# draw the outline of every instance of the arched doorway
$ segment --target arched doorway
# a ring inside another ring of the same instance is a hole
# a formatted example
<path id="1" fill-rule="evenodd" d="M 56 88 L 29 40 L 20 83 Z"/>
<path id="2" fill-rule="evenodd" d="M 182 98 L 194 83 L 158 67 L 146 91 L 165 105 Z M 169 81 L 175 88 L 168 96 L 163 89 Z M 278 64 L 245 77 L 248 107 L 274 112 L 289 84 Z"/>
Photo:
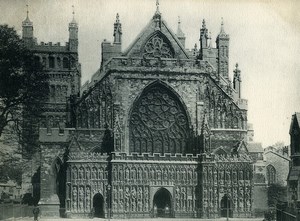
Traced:
<path id="1" fill-rule="evenodd" d="M 163 188 L 160 188 L 155 194 L 153 200 L 153 215 L 156 217 L 171 217 L 172 213 L 172 198 L 171 194 L 167 189 Z"/>
<path id="2" fill-rule="evenodd" d="M 230 198 L 226 193 L 221 200 L 221 217 L 233 217 L 232 202 Z"/>
<path id="3" fill-rule="evenodd" d="M 94 195 L 93 200 L 94 217 L 103 218 L 105 217 L 104 210 L 104 200 L 103 196 L 99 193 L 98 193 Z"/>

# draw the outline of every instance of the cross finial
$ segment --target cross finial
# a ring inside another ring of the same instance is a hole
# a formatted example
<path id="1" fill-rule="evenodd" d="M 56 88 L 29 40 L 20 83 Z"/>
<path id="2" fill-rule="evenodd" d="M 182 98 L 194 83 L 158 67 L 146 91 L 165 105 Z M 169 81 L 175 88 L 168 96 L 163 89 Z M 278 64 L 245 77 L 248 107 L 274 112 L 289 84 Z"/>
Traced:
<path id="1" fill-rule="evenodd" d="M 221 32 L 224 31 L 224 21 L 222 16 L 221 19 Z"/>
<path id="2" fill-rule="evenodd" d="M 159 12 L 159 0 L 156 0 L 156 11 Z"/>
<path id="3" fill-rule="evenodd" d="M 119 13 L 117 13 L 116 16 L 116 21 L 118 24 L 119 20 Z"/>
<path id="4" fill-rule="evenodd" d="M 178 16 L 178 24 L 180 24 L 181 23 L 180 18 L 180 16 Z"/>
<path id="5" fill-rule="evenodd" d="M 73 19 L 75 14 L 74 8 L 74 5 L 72 5 L 72 9 Z"/>
<path id="6" fill-rule="evenodd" d="M 202 28 L 205 29 L 206 28 L 206 24 L 205 19 L 203 19 L 202 24 Z"/>
<path id="7" fill-rule="evenodd" d="M 26 5 L 27 9 L 27 18 L 29 13 L 28 7 L 29 7 L 27 3 Z"/>

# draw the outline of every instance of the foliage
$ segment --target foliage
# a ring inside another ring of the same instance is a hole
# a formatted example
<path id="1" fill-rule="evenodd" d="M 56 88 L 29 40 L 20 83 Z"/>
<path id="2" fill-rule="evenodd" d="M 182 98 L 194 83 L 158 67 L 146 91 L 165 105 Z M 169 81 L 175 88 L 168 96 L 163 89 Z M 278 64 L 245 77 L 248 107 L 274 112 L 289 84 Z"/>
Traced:
<path id="1" fill-rule="evenodd" d="M 272 221 L 277 219 L 275 219 L 276 215 L 276 209 L 274 208 L 270 208 L 269 210 L 264 213 L 264 220 L 262 221 Z"/>
<path id="2" fill-rule="evenodd" d="M 286 187 L 279 184 L 271 184 L 268 188 L 268 206 L 271 207 L 276 207 L 276 205 L 278 202 L 279 201 L 284 201 L 286 197 L 287 193 L 287 189 Z"/>
<path id="3" fill-rule="evenodd" d="M 29 50 L 13 28 L 6 25 L 0 25 L 0 137 L 7 126 L 11 124 L 15 126 L 14 130 L 20 133 L 20 140 L 25 146 L 25 150 L 30 150 L 34 143 L 37 142 L 37 137 L 35 132 L 37 127 L 37 119 L 41 116 L 42 110 L 42 104 L 47 100 L 49 92 L 48 79 L 48 75 L 44 73 L 40 61 L 35 58 L 33 53 Z M 36 119 L 36 122 L 32 123 L 31 119 Z"/>
<path id="4" fill-rule="evenodd" d="M 1 165 L 0 168 L 0 182 L 6 182 L 10 180 L 14 180 L 19 185 L 21 185 L 22 179 L 22 169 L 21 165 L 18 165 L 14 163 L 10 163 L 6 162 L 6 163 Z"/>

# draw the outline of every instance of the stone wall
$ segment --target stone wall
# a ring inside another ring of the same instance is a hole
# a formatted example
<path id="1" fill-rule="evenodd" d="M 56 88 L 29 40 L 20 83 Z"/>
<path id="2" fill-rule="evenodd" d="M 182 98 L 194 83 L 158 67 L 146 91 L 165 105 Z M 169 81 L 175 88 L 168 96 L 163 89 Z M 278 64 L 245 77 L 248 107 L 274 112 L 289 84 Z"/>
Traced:
<path id="1" fill-rule="evenodd" d="M 276 172 L 276 183 L 285 186 L 287 185 L 287 178 L 289 171 L 289 167 L 290 159 L 277 153 L 272 151 L 267 151 L 269 152 L 264 153 L 264 157 L 266 168 L 268 165 L 272 165 L 275 168 Z M 266 178 L 267 176 L 267 170 L 266 172 Z"/>

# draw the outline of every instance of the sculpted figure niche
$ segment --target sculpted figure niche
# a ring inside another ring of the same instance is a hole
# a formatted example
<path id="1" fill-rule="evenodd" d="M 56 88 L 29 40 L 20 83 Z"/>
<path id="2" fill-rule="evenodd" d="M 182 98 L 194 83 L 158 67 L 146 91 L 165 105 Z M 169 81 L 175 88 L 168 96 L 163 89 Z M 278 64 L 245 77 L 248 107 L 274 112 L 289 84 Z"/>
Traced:
<path id="1" fill-rule="evenodd" d="M 178 98 L 168 89 L 164 86 L 158 83 L 151 86 L 144 91 L 139 99 L 134 104 L 130 120 L 130 152 L 147 153 L 173 153 L 171 154 L 180 153 L 191 153 L 191 151 L 187 149 L 187 139 L 189 136 L 189 125 L 186 112 Z"/>

